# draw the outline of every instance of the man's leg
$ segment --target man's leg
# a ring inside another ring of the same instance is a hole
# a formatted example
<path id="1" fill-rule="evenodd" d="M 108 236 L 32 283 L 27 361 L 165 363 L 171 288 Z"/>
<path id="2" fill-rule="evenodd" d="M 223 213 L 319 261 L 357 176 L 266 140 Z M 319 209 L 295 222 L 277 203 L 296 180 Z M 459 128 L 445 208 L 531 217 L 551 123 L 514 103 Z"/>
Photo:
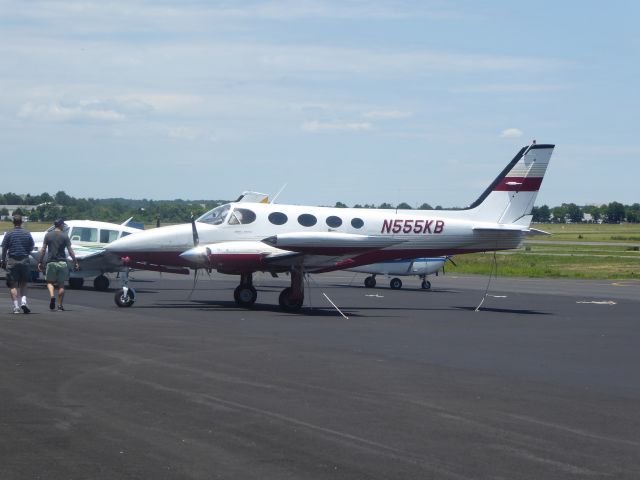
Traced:
<path id="1" fill-rule="evenodd" d="M 47 281 L 47 288 L 49 293 L 50 299 L 49 309 L 53 310 L 55 309 L 55 288 L 53 282 L 51 282 Z"/>
<path id="2" fill-rule="evenodd" d="M 63 301 L 65 290 L 64 286 L 64 282 L 63 282 L 59 284 L 58 289 L 58 309 L 60 310 L 64 310 L 63 305 Z"/>
<path id="3" fill-rule="evenodd" d="M 30 313 L 30 308 L 28 307 L 27 300 L 28 287 L 28 283 L 25 279 L 19 286 L 19 293 L 21 298 L 20 301 L 20 307 L 24 313 Z"/>

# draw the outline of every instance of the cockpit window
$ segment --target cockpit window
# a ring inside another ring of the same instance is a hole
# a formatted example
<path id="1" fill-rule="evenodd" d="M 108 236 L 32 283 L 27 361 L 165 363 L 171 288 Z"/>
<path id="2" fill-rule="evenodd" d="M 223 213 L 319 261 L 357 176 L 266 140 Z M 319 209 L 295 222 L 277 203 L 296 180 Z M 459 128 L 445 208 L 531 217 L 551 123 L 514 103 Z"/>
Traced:
<path id="1" fill-rule="evenodd" d="M 256 220 L 256 216 L 254 212 L 248 209 L 242 208 L 235 208 L 229 217 L 228 224 L 232 225 L 243 224 L 249 224 Z"/>
<path id="2" fill-rule="evenodd" d="M 213 209 L 199 217 L 196 221 L 213 225 L 219 225 L 223 223 L 227 216 L 229 212 L 230 208 L 230 204 L 225 204 L 217 207 Z"/>
<path id="3" fill-rule="evenodd" d="M 74 226 L 71 230 L 71 232 L 69 235 L 72 242 L 76 241 L 89 242 L 98 242 L 98 232 L 97 228 L 91 228 Z"/>

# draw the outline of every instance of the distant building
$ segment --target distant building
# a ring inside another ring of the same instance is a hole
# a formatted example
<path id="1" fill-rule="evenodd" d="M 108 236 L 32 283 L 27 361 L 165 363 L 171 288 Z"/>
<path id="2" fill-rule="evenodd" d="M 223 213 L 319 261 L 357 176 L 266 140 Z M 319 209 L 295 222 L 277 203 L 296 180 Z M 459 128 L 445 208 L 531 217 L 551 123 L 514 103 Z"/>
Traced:
<path id="1" fill-rule="evenodd" d="M 0 216 L 0 220 L 9 220 L 12 218 L 14 211 L 20 209 L 23 213 L 23 220 L 28 221 L 29 219 L 26 213 L 31 211 L 35 209 L 39 205 L 0 205 L 0 211 L 5 209 L 8 211 L 8 215 L 4 215 Z"/>

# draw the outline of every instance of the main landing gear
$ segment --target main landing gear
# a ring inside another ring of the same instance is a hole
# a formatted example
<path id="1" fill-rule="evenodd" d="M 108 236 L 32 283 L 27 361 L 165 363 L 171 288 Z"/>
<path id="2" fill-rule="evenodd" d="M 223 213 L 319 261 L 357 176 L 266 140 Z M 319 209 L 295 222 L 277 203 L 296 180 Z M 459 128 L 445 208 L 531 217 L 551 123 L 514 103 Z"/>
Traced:
<path id="1" fill-rule="evenodd" d="M 234 291 L 234 300 L 239 306 L 247 308 L 252 306 L 255 302 L 257 298 L 257 292 L 255 288 L 252 284 L 252 273 L 242 273 L 241 278 L 240 284 Z"/>
<path id="2" fill-rule="evenodd" d="M 294 312 L 301 309 L 304 301 L 304 279 L 303 272 L 301 267 L 294 267 L 290 274 L 291 278 L 291 286 L 284 289 L 279 296 L 279 304 L 282 310 L 289 312 Z M 234 299 L 237 305 L 242 307 L 249 308 L 254 304 L 257 298 L 257 292 L 252 283 L 252 273 L 242 273 L 240 283 L 234 290 Z"/>
<path id="3" fill-rule="evenodd" d="M 300 310 L 304 301 L 304 279 L 302 269 L 300 266 L 294 266 L 291 272 L 291 286 L 283 289 L 279 297 L 279 302 L 280 306 L 284 311 L 293 312 Z"/>
<path id="4" fill-rule="evenodd" d="M 103 273 L 95 278 L 93 283 L 94 287 L 95 290 L 102 291 L 107 291 L 109 288 L 110 282 L 108 277 L 106 277 Z"/>
<path id="5" fill-rule="evenodd" d="M 364 283 L 364 284 L 366 288 L 374 288 L 376 285 L 376 275 L 374 274 L 370 276 L 365 278 Z M 390 287 L 393 289 L 400 289 L 402 286 L 402 281 L 398 278 L 393 278 L 390 282 Z"/>
<path id="6" fill-rule="evenodd" d="M 365 278 L 364 282 L 365 288 L 374 288 L 376 285 L 376 276 L 375 274 Z M 390 287 L 393 289 L 402 289 L 402 281 L 397 277 L 390 280 Z M 422 279 L 421 288 L 427 290 L 431 289 L 431 282 L 426 279 L 426 275 L 420 275 L 421 281 Z"/>
<path id="7" fill-rule="evenodd" d="M 128 287 L 129 275 L 129 267 L 127 266 L 124 271 L 123 276 L 123 287 L 115 293 L 114 301 L 118 307 L 131 307 L 135 301 L 135 289 Z"/>

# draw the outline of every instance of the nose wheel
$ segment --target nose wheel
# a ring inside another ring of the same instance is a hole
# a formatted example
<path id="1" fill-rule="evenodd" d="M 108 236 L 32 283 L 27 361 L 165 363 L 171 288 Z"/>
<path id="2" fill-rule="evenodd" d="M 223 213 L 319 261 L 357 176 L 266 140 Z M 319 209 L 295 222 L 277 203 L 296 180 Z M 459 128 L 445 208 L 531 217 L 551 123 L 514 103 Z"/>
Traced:
<path id="1" fill-rule="evenodd" d="M 123 285 L 122 289 L 116 292 L 114 298 L 115 303 L 119 307 L 131 307 L 135 301 L 135 289 L 128 287 L 129 275 L 129 268 L 127 265 L 123 274 Z"/>

